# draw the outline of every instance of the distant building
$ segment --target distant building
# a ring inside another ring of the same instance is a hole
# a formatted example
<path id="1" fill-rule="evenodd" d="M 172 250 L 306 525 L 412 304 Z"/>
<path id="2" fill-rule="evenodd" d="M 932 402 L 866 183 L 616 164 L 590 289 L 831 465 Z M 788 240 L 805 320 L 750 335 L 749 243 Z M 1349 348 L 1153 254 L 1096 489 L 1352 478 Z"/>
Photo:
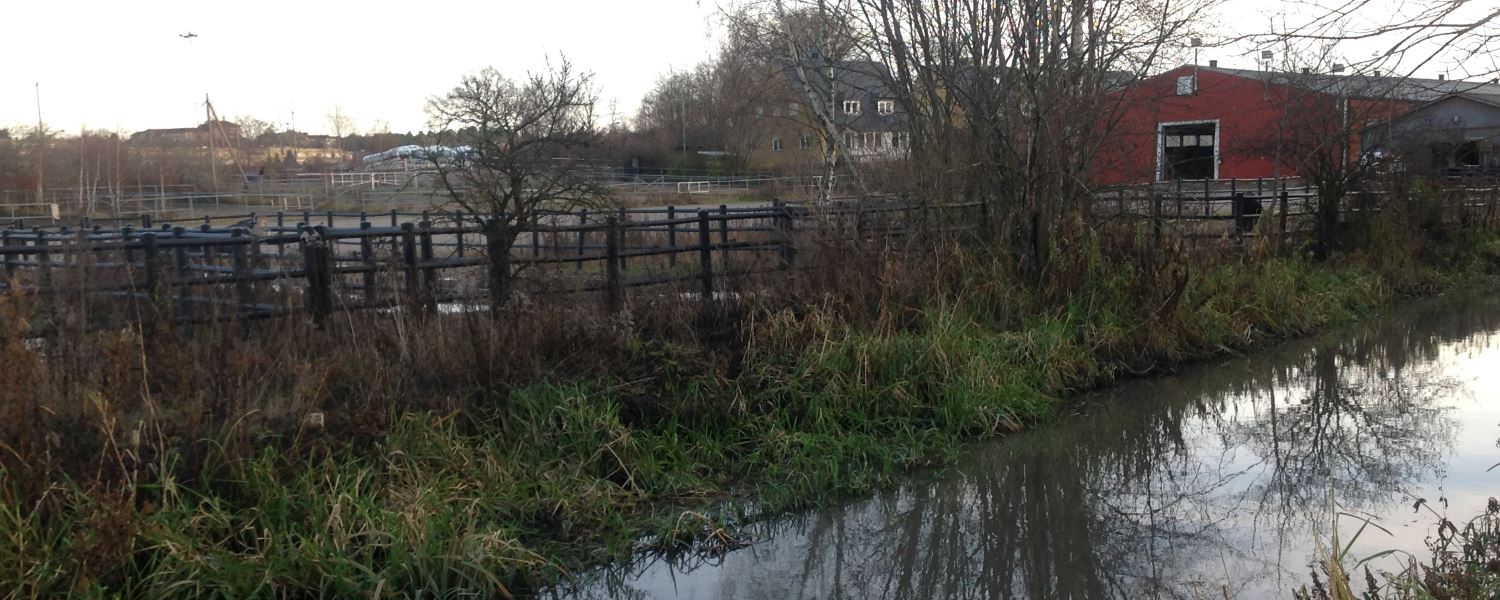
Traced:
<path id="1" fill-rule="evenodd" d="M 132 142 L 154 145 L 181 145 L 204 146 L 210 145 L 210 135 L 215 143 L 222 143 L 226 141 L 237 144 L 241 138 L 242 134 L 240 126 L 230 121 L 215 120 L 217 121 L 207 121 L 195 127 L 183 128 L 149 129 L 132 134 L 130 138 Z"/>
<path id="2" fill-rule="evenodd" d="M 887 87 L 888 73 L 883 64 L 873 61 L 841 61 L 832 67 L 832 111 L 838 126 L 840 141 L 850 157 L 863 161 L 887 160 L 906 157 L 910 146 L 906 111 L 901 100 Z M 769 94 L 770 102 L 756 111 L 760 134 L 750 153 L 751 164 L 755 166 L 789 168 L 810 167 L 821 163 L 823 127 L 809 105 L 810 100 L 801 92 L 802 76 L 793 66 L 782 67 L 776 86 L 784 86 L 780 92 Z M 829 89 L 829 68 L 809 68 L 804 71 L 814 89 Z"/>
<path id="3" fill-rule="evenodd" d="M 274 132 L 262 138 L 261 142 L 269 145 L 273 145 L 306 148 L 318 148 L 335 149 L 339 148 L 339 139 L 335 136 L 319 134 L 313 134 L 292 130 Z"/>
<path id="4" fill-rule="evenodd" d="M 1323 136 L 1332 128 L 1357 134 L 1369 123 L 1386 123 L 1416 106 L 1455 94 L 1500 94 L 1500 85 L 1450 80 L 1264 71 L 1223 68 L 1212 62 L 1208 65 L 1187 65 L 1128 84 L 1117 93 L 1118 119 L 1096 158 L 1095 179 L 1102 184 L 1117 184 L 1162 181 L 1298 176 L 1288 155 L 1310 135 Z M 1357 161 L 1361 143 L 1353 138 L 1349 150 L 1352 165 Z"/>
<path id="5" fill-rule="evenodd" d="M 1375 124 L 1364 131 L 1364 149 L 1373 155 L 1397 158 L 1404 169 L 1423 174 L 1500 176 L 1500 155 L 1495 152 L 1496 145 L 1500 143 L 1500 89 L 1494 93 L 1461 92 L 1448 95 L 1421 105 L 1387 122 Z"/>

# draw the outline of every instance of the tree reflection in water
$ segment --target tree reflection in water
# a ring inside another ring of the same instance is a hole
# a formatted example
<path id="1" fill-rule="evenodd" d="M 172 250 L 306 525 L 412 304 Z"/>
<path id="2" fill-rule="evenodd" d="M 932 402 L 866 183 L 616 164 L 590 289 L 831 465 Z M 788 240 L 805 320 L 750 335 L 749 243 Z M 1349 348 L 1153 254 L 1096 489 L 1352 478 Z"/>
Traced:
<path id="1" fill-rule="evenodd" d="M 1444 355 L 1498 351 L 1493 333 L 1500 325 L 1497 300 L 1467 299 L 1429 305 L 1378 320 L 1342 335 L 1156 380 L 1136 381 L 1078 403 L 1082 414 L 1057 425 L 981 447 L 954 472 L 916 478 L 900 489 L 831 509 L 762 525 L 764 542 L 706 566 L 647 561 L 628 569 L 598 573 L 568 594 L 584 597 L 861 598 L 1201 598 L 1274 596 L 1303 581 L 1314 537 L 1327 534 L 1330 489 L 1343 509 L 1383 515 L 1412 504 L 1412 490 L 1443 475 L 1461 415 L 1454 406 L 1468 391 L 1445 373 Z"/>

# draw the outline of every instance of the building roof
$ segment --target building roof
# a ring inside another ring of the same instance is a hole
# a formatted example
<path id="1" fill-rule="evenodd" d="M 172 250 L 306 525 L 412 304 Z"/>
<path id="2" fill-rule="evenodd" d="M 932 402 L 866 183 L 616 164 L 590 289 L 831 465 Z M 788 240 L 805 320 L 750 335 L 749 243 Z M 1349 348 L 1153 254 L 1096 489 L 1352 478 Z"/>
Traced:
<path id="1" fill-rule="evenodd" d="M 1472 100 L 1481 103 L 1500 108 L 1500 94 L 1479 93 L 1468 92 L 1464 93 L 1456 94 L 1453 96 Z"/>
<path id="2" fill-rule="evenodd" d="M 836 103 L 846 100 L 861 100 L 861 110 L 859 115 L 847 115 L 838 107 L 838 116 L 842 124 L 856 131 L 891 131 L 904 129 L 908 118 L 898 101 L 896 111 L 889 115 L 879 115 L 876 102 L 881 99 L 897 99 L 888 85 L 889 72 L 883 63 L 869 60 L 849 60 L 838 62 L 833 68 L 833 86 Z M 827 85 L 827 69 L 809 67 L 806 71 L 814 86 L 821 87 Z M 794 65 L 784 63 L 781 67 L 782 74 L 795 88 L 800 83 Z"/>
<path id="3" fill-rule="evenodd" d="M 134 133 L 131 137 L 146 136 L 158 136 L 192 134 L 203 133 L 208 131 L 211 123 L 222 130 L 226 130 L 235 135 L 239 134 L 240 128 L 238 124 L 228 121 L 219 120 L 217 121 L 207 121 L 195 127 L 148 129 Z"/>
<path id="4" fill-rule="evenodd" d="M 1366 75 L 1313 74 L 1253 70 L 1197 65 L 1196 69 L 1250 79 L 1267 80 L 1274 84 L 1294 85 L 1330 94 L 1349 97 L 1391 99 L 1421 102 L 1436 100 L 1452 94 L 1478 94 L 1482 96 L 1500 96 L 1500 83 L 1492 82 Z"/>

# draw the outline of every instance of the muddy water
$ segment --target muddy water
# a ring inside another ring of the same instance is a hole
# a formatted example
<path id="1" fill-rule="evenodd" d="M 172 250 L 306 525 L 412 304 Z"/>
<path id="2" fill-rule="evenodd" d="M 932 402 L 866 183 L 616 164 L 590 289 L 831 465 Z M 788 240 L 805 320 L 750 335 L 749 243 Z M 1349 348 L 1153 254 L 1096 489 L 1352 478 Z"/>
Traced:
<path id="1" fill-rule="evenodd" d="M 1318 540 L 1328 540 L 1334 509 L 1369 517 L 1384 530 L 1369 527 L 1352 545 L 1356 557 L 1399 548 L 1426 558 L 1424 540 L 1436 532 L 1437 514 L 1467 520 L 1500 492 L 1500 470 L 1488 471 L 1500 458 L 1500 299 L 1472 296 L 1425 302 L 1325 337 L 1202 367 L 1165 378 L 1132 382 L 1083 399 L 1053 426 L 977 447 L 953 470 L 915 477 L 899 489 L 759 525 L 754 545 L 713 560 L 642 559 L 634 565 L 586 574 L 561 595 L 582 598 L 1287 598 L 1291 589 L 1306 583 Z M 1361 524 L 1347 515 L 1338 522 L 1345 539 Z"/>

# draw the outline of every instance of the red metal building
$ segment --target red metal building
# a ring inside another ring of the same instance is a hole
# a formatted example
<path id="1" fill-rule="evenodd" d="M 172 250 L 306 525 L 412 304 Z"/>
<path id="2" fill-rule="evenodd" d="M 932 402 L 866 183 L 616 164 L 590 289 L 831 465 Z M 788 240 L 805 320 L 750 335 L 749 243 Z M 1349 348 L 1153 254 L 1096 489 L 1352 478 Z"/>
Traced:
<path id="1" fill-rule="evenodd" d="M 1456 81 L 1352 75 L 1294 74 L 1221 68 L 1212 63 L 1208 66 L 1188 65 L 1132 83 L 1116 92 L 1113 117 L 1115 122 L 1095 161 L 1096 184 L 1124 184 L 1183 179 L 1246 179 L 1298 176 L 1296 154 L 1313 143 L 1321 144 L 1340 131 L 1358 131 L 1373 122 L 1387 120 L 1420 102 L 1490 84 Z M 1357 153 L 1357 134 L 1348 136 L 1350 155 Z"/>

